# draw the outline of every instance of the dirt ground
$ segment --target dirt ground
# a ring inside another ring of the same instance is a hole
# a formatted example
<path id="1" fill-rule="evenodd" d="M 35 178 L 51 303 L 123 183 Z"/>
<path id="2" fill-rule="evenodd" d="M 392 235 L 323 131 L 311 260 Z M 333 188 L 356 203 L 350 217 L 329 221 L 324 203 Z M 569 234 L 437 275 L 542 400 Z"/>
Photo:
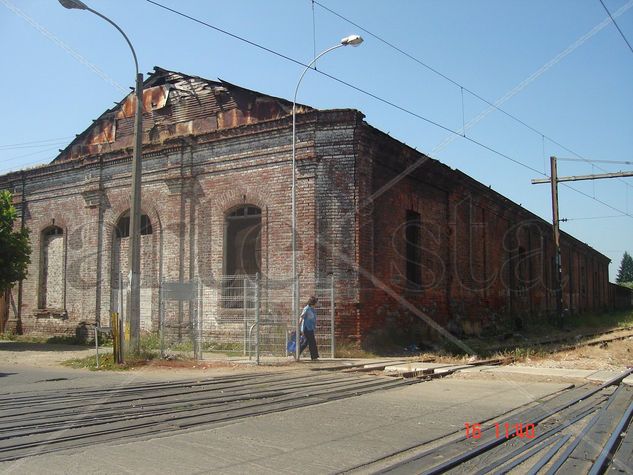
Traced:
<path id="1" fill-rule="evenodd" d="M 530 357 L 526 357 L 523 364 L 531 366 L 540 367 L 574 369 L 619 370 L 633 365 L 633 336 L 626 339 L 610 342 L 606 342 L 599 345 L 587 346 L 583 346 L 575 349 L 565 350 L 546 355 L 541 355 Z"/>
<path id="2" fill-rule="evenodd" d="M 50 344 L 0 340 L 0 363 L 4 368 L 16 365 L 40 368 L 69 368 L 62 366 L 63 362 L 71 359 L 84 358 L 95 354 L 95 348 L 70 345 Z M 150 373 L 178 373 L 179 376 L 220 374 L 235 373 L 241 371 L 253 371 L 253 365 L 229 361 L 227 357 L 217 354 L 203 362 L 176 360 L 156 360 L 148 361 L 147 364 L 135 367 L 127 371 Z M 280 370 L 280 365 L 274 366 L 261 366 L 257 371 L 271 371 Z M 100 354 L 111 353 L 111 348 L 101 348 Z M 86 369 L 75 369 L 79 371 L 89 371 Z"/>
<path id="3" fill-rule="evenodd" d="M 576 369 L 609 370 L 619 370 L 633 365 L 633 336 L 626 339 L 590 346 L 586 346 L 549 353 L 538 351 L 517 361 L 516 364 L 538 367 Z M 94 348 L 67 345 L 28 343 L 12 341 L 0 341 L 0 362 L 4 365 L 22 365 L 43 368 L 60 368 L 62 362 L 70 359 L 87 357 L 95 353 Z M 252 371 L 253 365 L 231 361 L 219 354 L 205 356 L 205 361 L 201 362 L 175 360 L 171 361 L 157 360 L 151 361 L 146 365 L 135 368 L 134 371 L 152 372 L 173 371 L 231 372 L 243 370 Z M 289 361 L 284 364 L 264 365 L 258 371 L 289 369 L 295 365 Z M 453 363 L 458 363 L 462 360 L 453 358 Z M 433 355 L 425 354 L 425 359 Z"/>

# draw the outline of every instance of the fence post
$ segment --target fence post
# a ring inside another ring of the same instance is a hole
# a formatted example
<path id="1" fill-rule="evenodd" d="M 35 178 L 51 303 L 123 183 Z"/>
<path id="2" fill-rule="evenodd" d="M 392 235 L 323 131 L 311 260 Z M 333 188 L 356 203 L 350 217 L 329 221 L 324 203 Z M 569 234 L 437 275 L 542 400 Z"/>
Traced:
<path id="1" fill-rule="evenodd" d="M 125 336 L 123 331 L 124 321 L 125 316 L 126 316 L 123 303 L 123 274 L 119 271 L 119 313 L 117 321 L 118 342 L 119 340 L 118 349 L 119 354 L 118 357 L 118 364 L 124 364 L 124 350 L 125 342 L 124 340 Z"/>
<path id="2" fill-rule="evenodd" d="M 202 284 L 200 279 L 196 277 L 197 289 L 197 328 L 198 352 L 198 361 L 203 359 L 202 345 L 203 339 L 203 317 L 202 294 Z"/>
<path id="3" fill-rule="evenodd" d="M 247 318 L 247 279 L 245 275 L 242 280 L 243 306 L 244 335 L 244 357 L 247 353 L 247 346 L 250 346 L 250 342 L 247 341 L 248 337 L 248 331 L 249 333 Z M 250 350 L 249 353 L 250 356 Z"/>
<path id="4" fill-rule="evenodd" d="M 98 330 L 96 326 L 94 328 L 95 345 L 96 353 L 96 367 L 98 370 L 99 366 L 99 353 L 98 334 Z"/>
<path id="5" fill-rule="evenodd" d="M 165 284 L 164 277 L 161 281 L 161 287 L 159 303 L 159 335 L 160 355 L 163 360 L 165 358 L 164 347 L 164 330 L 165 308 L 165 304 L 163 300 L 164 295 L 163 294 L 164 282 Z"/>
<path id="6" fill-rule="evenodd" d="M 256 364 L 259 365 L 260 363 L 260 274 L 257 272 L 255 286 L 256 284 L 255 303 L 256 339 Z"/>
<path id="7" fill-rule="evenodd" d="M 334 273 L 331 274 L 330 297 L 330 316 L 331 338 L 331 358 L 335 358 L 335 298 L 334 277 Z"/>
<path id="8" fill-rule="evenodd" d="M 198 347 L 197 334 L 198 322 L 197 307 L 192 300 L 195 294 L 194 292 L 198 290 L 194 282 L 195 281 L 190 279 L 188 286 L 189 288 L 189 305 L 188 305 L 190 314 L 191 328 L 190 337 L 192 341 L 193 351 L 193 358 L 197 361 L 199 352 Z"/>

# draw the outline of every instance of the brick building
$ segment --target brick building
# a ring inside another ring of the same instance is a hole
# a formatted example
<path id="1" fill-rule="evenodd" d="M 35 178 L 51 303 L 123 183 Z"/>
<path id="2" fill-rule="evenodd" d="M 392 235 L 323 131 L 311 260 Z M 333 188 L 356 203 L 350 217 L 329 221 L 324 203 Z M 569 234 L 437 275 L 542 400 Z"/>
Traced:
<path id="1" fill-rule="evenodd" d="M 456 333 L 475 333 L 506 324 L 547 318 L 554 310 L 551 232 L 548 223 L 475 180 L 416 151 L 367 124 L 358 110 L 318 110 L 300 105 L 297 116 L 297 180 L 299 268 L 303 280 L 333 274 L 336 288 L 336 333 L 357 341 L 390 324 L 407 325 L 413 316 L 428 317 Z M 198 279 L 208 288 L 235 275 L 260 273 L 271 276 L 291 275 L 291 102 L 228 84 L 156 68 L 145 82 L 144 100 L 142 217 L 142 329 L 155 331 L 159 305 L 159 282 Z M 48 165 L 0 176 L 0 188 L 12 191 L 24 225 L 30 229 L 33 252 L 28 278 L 11 292 L 7 327 L 27 333 L 54 334 L 74 333 L 79 326 L 104 322 L 116 300 L 119 274 L 127 274 L 127 257 L 134 98 L 131 94 L 82 132 Z M 608 258 L 564 232 L 562 236 L 565 305 L 572 313 L 608 307 Z"/>

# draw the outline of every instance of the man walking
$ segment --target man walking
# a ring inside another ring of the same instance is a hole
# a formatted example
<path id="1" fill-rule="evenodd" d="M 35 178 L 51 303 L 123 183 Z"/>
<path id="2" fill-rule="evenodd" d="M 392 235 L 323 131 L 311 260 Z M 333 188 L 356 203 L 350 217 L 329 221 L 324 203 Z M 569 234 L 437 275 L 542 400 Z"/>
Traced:
<path id="1" fill-rule="evenodd" d="M 315 337 L 316 321 L 317 323 L 316 311 L 314 307 L 318 300 L 315 296 L 311 296 L 309 299 L 307 304 L 303 310 L 300 318 L 301 330 L 301 334 L 306 336 L 311 357 L 311 360 L 318 360 L 319 356 Z M 305 347 L 300 349 L 300 353 L 301 353 Z"/>

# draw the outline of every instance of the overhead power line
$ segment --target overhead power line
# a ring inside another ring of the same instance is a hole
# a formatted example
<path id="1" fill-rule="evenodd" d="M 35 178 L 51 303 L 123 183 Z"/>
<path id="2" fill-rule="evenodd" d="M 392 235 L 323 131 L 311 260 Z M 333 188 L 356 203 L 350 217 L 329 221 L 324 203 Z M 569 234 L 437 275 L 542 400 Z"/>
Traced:
<path id="1" fill-rule="evenodd" d="M 432 120 L 404 107 L 390 101 L 321 70 L 315 70 L 315 72 L 376 100 L 464 139 L 476 145 L 516 164 L 547 178 L 547 174 L 533 167 L 470 137 L 464 136 L 459 132 Z M 230 32 L 187 14 L 166 6 L 153 0 L 145 0 L 150 4 L 209 28 L 281 58 L 304 67 L 309 65 L 255 42 Z M 580 194 L 604 205 L 615 211 L 633 218 L 633 216 L 579 190 L 564 183 L 562 185 Z M 551 139 L 547 138 L 552 142 L 580 158 L 584 158 L 572 150 Z M 633 6 L 633 0 L 618 10 L 619 15 Z M 592 30 L 589 34 L 594 34 L 601 25 Z M 315 1 L 318 6 L 322 5 Z M 541 135 L 539 131 L 534 130 Z"/>
<path id="2" fill-rule="evenodd" d="M 504 102 L 503 100 L 494 102 L 488 100 L 478 93 L 445 74 L 418 58 L 407 52 L 400 47 L 388 41 L 379 35 L 371 31 L 354 21 L 315 0 L 313 0 L 313 3 L 335 16 L 363 31 L 363 32 L 415 62 L 430 71 L 454 85 L 460 88 L 463 100 L 463 92 L 465 91 L 486 104 L 493 109 L 496 110 L 520 124 L 536 134 L 578 157 L 582 161 L 591 162 L 584 157 L 526 122 L 515 115 L 508 112 L 499 106 L 499 102 Z M 562 53 L 558 55 L 555 59 L 561 59 L 562 56 L 570 52 L 591 36 L 599 31 L 607 25 L 607 22 L 602 22 L 585 35 L 575 42 Z M 616 12 L 617 17 L 633 6 L 633 2 L 630 1 Z M 628 187 L 633 186 L 626 182 L 620 180 Z M 466 138 L 464 129 L 460 135 Z M 608 11 L 611 21 L 616 22 Z M 597 166 L 598 169 L 607 172 L 607 170 Z M 506 95 L 503 99 L 511 97 L 511 95 Z M 463 112 L 463 102 L 462 103 L 462 114 Z"/>
<path id="3" fill-rule="evenodd" d="M 461 133 L 451 128 L 426 117 L 407 108 L 399 105 L 391 101 L 334 76 L 321 70 L 315 70 L 315 72 L 335 81 L 365 95 L 407 114 L 469 141 L 495 154 L 527 169 L 546 176 L 543 172 L 536 169 L 531 166 L 478 141 L 469 137 L 463 137 Z M 184 13 L 161 4 L 153 0 L 145 0 L 149 3 L 164 9 L 172 13 L 195 22 L 262 50 L 306 68 L 307 64 L 240 36 L 210 24 L 204 21 Z"/>
<path id="4" fill-rule="evenodd" d="M 633 48 L 620 28 L 603 1 L 604 0 L 599 0 L 605 10 L 611 19 L 611 20 L 619 32 L 621 36 L 627 45 L 630 51 L 633 53 Z"/>
<path id="5" fill-rule="evenodd" d="M 21 142 L 22 143 L 6 144 L 0 145 L 0 150 L 3 150 L 15 148 L 27 148 L 41 146 L 45 146 L 49 143 L 56 143 L 64 141 L 72 137 L 73 136 L 64 137 L 49 139 L 35 141 Z M 44 144 L 42 145 L 35 145 L 37 144 Z"/>

